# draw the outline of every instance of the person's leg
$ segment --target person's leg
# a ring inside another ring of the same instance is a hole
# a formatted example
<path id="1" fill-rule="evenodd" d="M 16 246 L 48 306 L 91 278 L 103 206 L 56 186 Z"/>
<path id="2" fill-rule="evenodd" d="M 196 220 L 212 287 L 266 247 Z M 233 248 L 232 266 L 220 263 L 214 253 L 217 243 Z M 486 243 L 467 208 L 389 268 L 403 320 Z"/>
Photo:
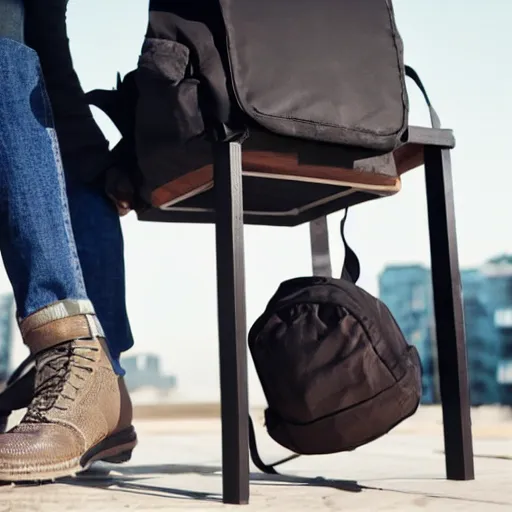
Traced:
<path id="1" fill-rule="evenodd" d="M 125 288 L 124 245 L 119 216 L 115 207 L 98 186 L 84 183 L 68 175 L 67 180 L 67 187 L 69 204 L 73 229 L 88 296 L 94 305 L 96 312 L 105 332 L 112 357 L 117 371 L 122 373 L 119 363 L 121 354 L 133 346 L 133 339 L 126 308 Z"/>
<path id="2" fill-rule="evenodd" d="M 15 293 L 22 336 L 35 360 L 34 394 L 21 424 L 0 437 L 0 480 L 18 481 L 50 479 L 77 473 L 95 460 L 121 462 L 128 459 L 137 440 L 131 423 L 131 404 L 123 380 L 114 373 L 102 330 L 86 293 L 71 226 L 59 149 L 52 121 L 52 113 L 44 85 L 37 54 L 21 43 L 0 35 L 0 249 Z"/>
<path id="3" fill-rule="evenodd" d="M 118 363 L 121 352 L 128 350 L 134 344 L 125 306 L 125 275 L 124 275 L 123 241 L 119 217 L 114 207 L 98 187 L 83 183 L 68 172 L 67 180 L 68 201 L 76 244 L 85 280 L 87 293 L 108 336 L 108 344 L 118 373 L 123 373 Z M 19 257 L 20 250 L 26 251 L 25 247 L 11 247 L 8 225 L 0 226 L 0 236 L 8 247 L 2 253 L 15 282 L 15 291 L 19 303 L 22 304 L 18 313 L 23 317 L 38 309 L 38 306 L 57 298 L 40 286 L 41 276 L 56 275 L 38 264 L 39 276 L 29 278 L 25 267 L 30 266 L 30 262 Z M 24 13 L 23 13 L 23 0 L 0 0 L 0 36 L 23 43 Z M 31 169 L 24 168 L 11 174 L 22 185 L 19 188 L 22 194 L 28 192 L 23 185 Z M 53 212 L 64 225 L 51 233 L 58 239 L 64 230 L 69 239 L 69 217 L 60 218 L 60 212 Z M 3 196 L 5 200 L 0 204 L 0 210 L 9 204 L 14 213 L 17 205 L 27 199 L 19 195 L 7 201 L 7 195 Z M 52 175 L 46 185 L 51 190 L 60 190 L 60 175 Z M 86 296 L 82 285 L 78 294 L 77 290 L 65 290 L 62 293 L 67 296 Z M 20 161 L 19 156 L 6 140 L 6 147 L 9 147 L 11 161 Z M 24 212 L 34 215 L 34 212 L 39 212 L 37 205 L 33 204 L 34 197 L 31 190 L 29 200 L 35 208 Z M 65 248 L 75 262 L 77 257 L 72 243 Z M 75 283 L 74 276 L 59 274 L 66 282 Z M 13 194 L 16 187 L 8 187 L 5 181 L 2 187 L 7 190 L 6 194 Z M 51 245 L 53 240 L 45 235 L 42 240 Z M 24 153 L 19 140 L 17 153 Z M 46 265 L 53 265 L 58 259 L 46 261 Z M 31 244 L 41 243 L 41 240 L 30 239 Z M 43 218 L 38 213 L 35 213 L 36 221 Z M 47 227 L 49 219 L 42 220 Z M 82 284 L 82 278 L 79 275 L 78 280 Z M 28 223 L 25 228 L 27 233 L 29 229 Z M 67 211 L 66 205 L 63 204 L 64 211 Z M 5 217 L 9 212 L 2 212 Z"/>
<path id="4" fill-rule="evenodd" d="M 112 164 L 107 142 L 93 118 L 78 77 L 73 67 L 66 25 L 67 0 L 26 0 L 26 12 L 25 29 L 28 43 L 38 52 L 54 113 L 59 141 L 62 150 L 72 225 L 87 291 L 105 331 L 111 353 L 116 362 L 120 356 L 134 344 L 126 310 L 123 237 L 118 213 L 107 197 L 102 186 L 97 183 L 105 169 Z"/>
<path id="5" fill-rule="evenodd" d="M 52 114 L 44 87 L 36 54 L 21 43 L 0 33 L 0 220 L 0 248 L 6 269 L 12 284 L 18 310 L 18 317 L 22 319 L 51 304 L 64 299 L 86 300 L 87 296 L 72 233 L 62 172 L 59 172 L 60 159 L 56 135 L 52 125 Z M 12 19 L 7 36 L 15 33 L 15 19 L 6 13 L 8 3 L 14 13 L 20 13 L 13 0 L 0 0 L 4 20 Z"/>

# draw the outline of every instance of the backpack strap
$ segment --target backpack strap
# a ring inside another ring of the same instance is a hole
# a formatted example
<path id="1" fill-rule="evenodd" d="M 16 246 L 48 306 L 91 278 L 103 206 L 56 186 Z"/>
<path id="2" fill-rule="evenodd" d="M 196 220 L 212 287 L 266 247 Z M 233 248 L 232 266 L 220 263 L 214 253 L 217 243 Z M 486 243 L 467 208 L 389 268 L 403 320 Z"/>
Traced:
<path id="1" fill-rule="evenodd" d="M 276 475 L 279 474 L 275 468 L 280 465 L 298 458 L 302 455 L 294 454 L 283 459 L 277 461 L 271 464 L 265 464 L 260 457 L 259 452 L 257 447 L 256 436 L 253 422 L 251 417 L 249 415 L 249 445 L 250 455 L 253 462 L 257 469 L 258 469 L 264 473 Z"/>
<path id="2" fill-rule="evenodd" d="M 99 89 L 88 92 L 85 96 L 89 105 L 99 108 L 114 124 L 124 139 L 132 141 L 134 137 L 135 127 L 135 115 L 138 96 L 138 90 L 136 80 L 136 72 L 132 71 L 121 78 L 120 72 L 116 75 L 116 88 L 109 90 L 105 90 Z"/>
<path id="3" fill-rule="evenodd" d="M 405 70 L 406 76 L 412 79 L 418 87 L 422 93 L 429 109 L 432 127 L 437 129 L 441 129 L 441 122 L 439 117 L 437 113 L 431 103 L 430 99 L 422 82 L 417 72 L 411 67 L 406 65 Z"/>
<path id="4" fill-rule="evenodd" d="M 345 226 L 348 214 L 348 208 L 347 208 L 343 217 L 340 224 L 340 231 L 343 244 L 345 252 L 345 258 L 342 270 L 341 278 L 349 281 L 354 284 L 357 282 L 360 276 L 360 263 L 358 258 L 356 254 L 347 243 L 345 235 Z"/>

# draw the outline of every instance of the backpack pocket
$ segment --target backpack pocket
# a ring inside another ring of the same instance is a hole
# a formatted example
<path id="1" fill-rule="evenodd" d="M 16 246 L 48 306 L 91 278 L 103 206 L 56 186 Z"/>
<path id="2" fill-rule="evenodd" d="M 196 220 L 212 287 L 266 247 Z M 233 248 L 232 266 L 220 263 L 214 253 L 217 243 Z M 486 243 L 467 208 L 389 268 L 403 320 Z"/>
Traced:
<path id="1" fill-rule="evenodd" d="M 153 204 L 152 192 L 159 187 L 206 165 L 211 162 L 211 146 L 205 136 L 205 124 L 200 105 L 201 88 L 199 79 L 195 77 L 188 47 L 176 41 L 165 39 L 147 38 L 144 43 L 137 71 L 137 82 L 139 97 L 137 106 L 135 135 L 138 161 L 144 182 L 142 196 Z"/>

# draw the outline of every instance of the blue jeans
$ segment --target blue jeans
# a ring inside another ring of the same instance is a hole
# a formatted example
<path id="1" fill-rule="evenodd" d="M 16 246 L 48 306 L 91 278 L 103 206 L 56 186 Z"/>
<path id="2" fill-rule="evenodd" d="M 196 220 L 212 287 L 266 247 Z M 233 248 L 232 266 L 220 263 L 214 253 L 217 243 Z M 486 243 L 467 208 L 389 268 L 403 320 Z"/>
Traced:
<path id="1" fill-rule="evenodd" d="M 18 309 L 18 316 L 22 319 L 54 302 L 66 299 L 86 300 L 87 296 L 71 227 L 56 135 L 53 129 L 51 109 L 46 94 L 36 53 L 20 43 L 10 39 L 0 37 L 0 247 L 7 272 L 12 283 Z"/>
<path id="2" fill-rule="evenodd" d="M 101 190 L 68 177 L 64 178 L 50 107 L 37 54 L 23 44 L 23 8 L 21 0 L 0 0 L 0 248 L 6 269 L 13 287 L 19 316 L 23 318 L 57 300 L 90 298 L 106 334 L 112 357 L 118 362 L 121 353 L 132 346 L 133 341 L 125 305 L 125 283 L 122 233 L 117 212 Z"/>
<path id="3" fill-rule="evenodd" d="M 114 360 L 118 361 L 122 353 L 133 346 L 133 338 L 126 309 L 125 288 L 124 245 L 119 216 L 116 209 L 104 193 L 95 186 L 83 183 L 69 176 L 67 176 L 67 191 L 72 225 L 87 292 L 105 332 L 109 349 Z"/>

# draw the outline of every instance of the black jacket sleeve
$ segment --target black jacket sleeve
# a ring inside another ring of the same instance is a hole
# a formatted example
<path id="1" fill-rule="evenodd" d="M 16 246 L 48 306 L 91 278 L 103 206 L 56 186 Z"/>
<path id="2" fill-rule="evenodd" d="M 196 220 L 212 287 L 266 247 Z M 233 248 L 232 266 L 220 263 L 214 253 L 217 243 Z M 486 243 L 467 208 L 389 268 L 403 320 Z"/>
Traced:
<path id="1" fill-rule="evenodd" d="M 54 113 L 56 129 L 61 149 L 64 166 L 67 172 L 85 181 L 93 181 L 112 165 L 108 143 L 94 119 L 73 66 L 66 26 L 67 0 L 25 0 L 25 36 L 27 45 L 33 48 L 39 55 L 48 92 Z"/>

